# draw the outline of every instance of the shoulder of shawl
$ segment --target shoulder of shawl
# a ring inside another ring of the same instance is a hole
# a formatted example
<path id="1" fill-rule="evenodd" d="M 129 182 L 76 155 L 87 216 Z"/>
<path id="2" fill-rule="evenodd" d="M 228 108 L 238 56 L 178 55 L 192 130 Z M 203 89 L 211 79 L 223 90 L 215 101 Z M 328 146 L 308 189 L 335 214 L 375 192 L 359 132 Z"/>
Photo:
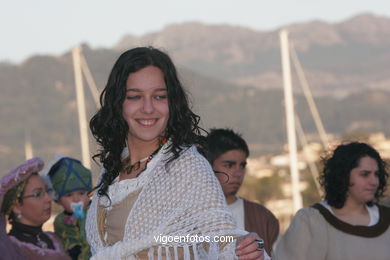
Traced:
<path id="1" fill-rule="evenodd" d="M 184 148 L 183 150 L 178 158 L 172 161 L 171 165 L 167 166 L 169 170 L 177 171 L 183 171 L 183 170 L 187 171 L 192 174 L 200 176 L 201 175 L 209 175 L 212 171 L 211 167 L 209 163 L 206 158 L 199 153 L 194 145 L 190 146 L 192 147 Z"/>

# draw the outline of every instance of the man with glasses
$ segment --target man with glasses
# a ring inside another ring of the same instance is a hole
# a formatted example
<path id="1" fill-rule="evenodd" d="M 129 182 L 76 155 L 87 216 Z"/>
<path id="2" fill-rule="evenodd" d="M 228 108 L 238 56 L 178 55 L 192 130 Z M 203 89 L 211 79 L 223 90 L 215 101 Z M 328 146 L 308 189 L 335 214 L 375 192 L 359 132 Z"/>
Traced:
<path id="1" fill-rule="evenodd" d="M 279 229 L 279 223 L 275 216 L 266 208 L 262 205 L 241 198 L 236 195 L 244 179 L 247 161 L 249 154 L 249 150 L 245 141 L 240 135 L 229 129 L 211 129 L 209 134 L 206 138 L 205 148 L 203 152 L 210 163 L 222 187 L 229 209 L 231 210 L 239 228 L 243 229 L 249 232 L 256 232 L 264 241 L 264 247 L 267 253 L 271 256 L 272 246 L 278 237 Z"/>

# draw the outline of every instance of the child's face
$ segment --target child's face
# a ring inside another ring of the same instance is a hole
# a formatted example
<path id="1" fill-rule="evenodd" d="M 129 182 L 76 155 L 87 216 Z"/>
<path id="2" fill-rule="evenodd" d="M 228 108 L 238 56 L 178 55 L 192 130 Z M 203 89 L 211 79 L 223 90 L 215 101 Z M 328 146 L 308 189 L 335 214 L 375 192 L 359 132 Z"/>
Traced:
<path id="1" fill-rule="evenodd" d="M 85 209 L 88 207 L 89 203 L 90 200 L 88 196 L 88 192 L 83 190 L 79 190 L 72 192 L 60 197 L 59 201 L 58 201 L 64 208 L 67 212 L 72 213 L 73 213 L 73 211 L 70 205 L 71 205 L 72 202 L 76 203 L 82 201 Z"/>

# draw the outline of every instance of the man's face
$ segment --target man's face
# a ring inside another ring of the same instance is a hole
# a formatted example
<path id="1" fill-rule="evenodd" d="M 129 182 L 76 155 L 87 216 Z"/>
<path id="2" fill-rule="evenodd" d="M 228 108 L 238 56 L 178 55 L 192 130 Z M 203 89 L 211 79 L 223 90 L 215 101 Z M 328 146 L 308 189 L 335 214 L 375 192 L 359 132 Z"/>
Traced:
<path id="1" fill-rule="evenodd" d="M 236 194 L 240 187 L 244 178 L 247 161 L 246 162 L 247 157 L 245 152 L 241 150 L 231 150 L 224 153 L 215 160 L 212 165 L 213 169 L 216 173 L 216 175 L 221 184 L 225 197 L 232 196 Z"/>

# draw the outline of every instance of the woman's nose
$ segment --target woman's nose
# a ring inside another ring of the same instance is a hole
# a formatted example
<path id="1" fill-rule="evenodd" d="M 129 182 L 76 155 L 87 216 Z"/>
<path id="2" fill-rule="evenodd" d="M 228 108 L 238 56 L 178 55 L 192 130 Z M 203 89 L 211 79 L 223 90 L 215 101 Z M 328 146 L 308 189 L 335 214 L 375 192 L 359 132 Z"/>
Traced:
<path id="1" fill-rule="evenodd" d="M 153 98 L 147 97 L 143 99 L 143 111 L 148 114 L 153 112 L 154 111 L 154 107 L 152 99 Z"/>
<path id="2" fill-rule="evenodd" d="M 379 185 L 379 179 L 378 175 L 374 173 L 371 178 L 370 178 L 372 186 L 373 185 L 377 185 L 375 186 Z"/>
<path id="3" fill-rule="evenodd" d="M 45 192 L 44 197 L 45 200 L 51 202 L 52 200 L 52 198 L 48 192 Z"/>

